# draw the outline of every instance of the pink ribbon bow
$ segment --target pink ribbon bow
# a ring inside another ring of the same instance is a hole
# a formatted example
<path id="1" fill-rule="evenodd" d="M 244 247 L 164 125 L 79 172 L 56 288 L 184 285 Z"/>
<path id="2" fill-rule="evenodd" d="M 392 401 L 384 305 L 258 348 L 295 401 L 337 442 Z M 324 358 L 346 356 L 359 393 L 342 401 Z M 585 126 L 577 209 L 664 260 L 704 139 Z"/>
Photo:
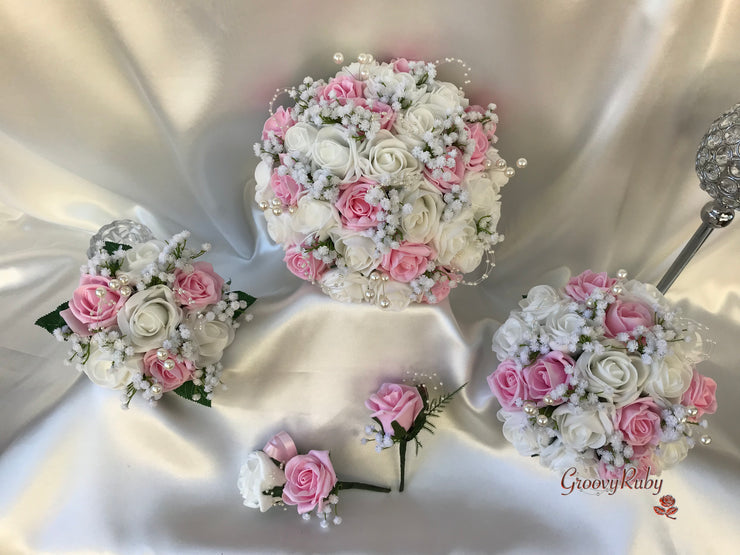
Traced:
<path id="1" fill-rule="evenodd" d="M 273 459 L 286 464 L 288 460 L 289 460 L 297 455 L 297 449 L 293 440 L 287 432 L 281 431 L 276 434 L 272 439 L 270 439 L 263 449 L 263 452 Z"/>

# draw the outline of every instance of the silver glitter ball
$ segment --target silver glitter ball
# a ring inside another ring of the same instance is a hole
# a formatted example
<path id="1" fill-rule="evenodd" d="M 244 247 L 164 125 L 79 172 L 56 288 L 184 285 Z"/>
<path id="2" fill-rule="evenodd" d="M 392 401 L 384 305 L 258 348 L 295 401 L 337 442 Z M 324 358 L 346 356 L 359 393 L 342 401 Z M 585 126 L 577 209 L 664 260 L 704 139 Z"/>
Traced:
<path id="1" fill-rule="evenodd" d="M 713 122 L 702 139 L 697 152 L 695 168 L 701 183 L 701 188 L 716 200 L 724 207 L 735 210 L 740 209 L 740 102 L 723 114 Z"/>

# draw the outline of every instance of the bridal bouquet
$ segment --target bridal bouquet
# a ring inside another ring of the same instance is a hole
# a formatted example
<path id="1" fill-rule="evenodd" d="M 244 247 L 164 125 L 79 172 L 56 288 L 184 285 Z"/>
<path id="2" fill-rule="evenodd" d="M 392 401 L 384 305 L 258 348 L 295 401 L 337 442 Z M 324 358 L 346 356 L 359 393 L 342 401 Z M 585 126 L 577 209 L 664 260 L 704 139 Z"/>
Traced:
<path id="1" fill-rule="evenodd" d="M 696 324 L 679 316 L 656 287 L 634 280 L 626 281 L 626 271 L 620 270 L 616 279 L 588 270 L 570 280 L 560 291 L 542 284 L 533 288 L 493 336 L 493 349 L 501 362 L 487 381 L 502 407 L 497 416 L 503 423 L 503 434 L 523 455 L 538 456 L 542 465 L 561 472 L 573 468 L 583 479 L 631 478 L 656 474 L 682 460 L 695 443 L 695 430 L 707 427 L 702 415 L 716 412 L 716 382 L 698 372 L 694 365 L 704 359 L 702 341 Z M 707 445 L 712 439 L 702 432 L 699 441 Z"/>
<path id="2" fill-rule="evenodd" d="M 231 291 L 228 285 L 209 263 L 195 260 L 211 248 L 206 243 L 197 251 L 186 246 L 189 232 L 183 231 L 166 242 L 154 239 L 131 245 L 100 240 L 93 248 L 94 253 L 82 267 L 80 281 L 70 300 L 35 322 L 61 340 L 71 343 L 67 363 L 73 363 L 97 385 L 122 391 L 122 403 L 126 408 L 137 391 L 152 403 L 158 401 L 164 393 L 170 391 L 210 407 L 213 389 L 221 383 L 222 366 L 220 362 L 224 350 L 233 340 L 238 319 L 255 299 L 240 291 Z"/>
<path id="3" fill-rule="evenodd" d="M 263 449 L 251 452 L 241 469 L 237 485 L 244 500 L 244 505 L 250 508 L 259 508 L 262 513 L 277 505 L 294 505 L 304 520 L 310 520 L 312 511 L 315 511 L 323 528 L 328 527 L 330 521 L 337 525 L 341 524 L 342 520 L 337 511 L 338 493 L 343 490 L 352 489 L 389 493 L 391 489 L 358 482 L 338 481 L 328 451 L 311 450 L 307 454 L 299 455 L 295 443 L 289 434 L 283 431 L 275 435 Z"/>
<path id="4" fill-rule="evenodd" d="M 495 131 L 498 120 L 493 103 L 486 108 L 471 104 L 456 84 L 437 80 L 435 64 L 401 59 L 381 64 L 364 54 L 327 81 L 306 77 L 301 85 L 288 92 L 296 104 L 287 108 L 279 107 L 264 124 L 261 142 L 254 147 L 261 160 L 255 171 L 257 202 L 264 212 L 270 236 L 284 248 L 287 268 L 300 278 L 316 283 L 332 298 L 347 302 L 371 302 L 383 308 L 401 309 L 413 302 L 438 303 L 485 259 L 484 279 L 492 267 L 493 247 L 504 238 L 495 231 L 500 217 L 500 189 L 515 172 L 497 153 Z"/>

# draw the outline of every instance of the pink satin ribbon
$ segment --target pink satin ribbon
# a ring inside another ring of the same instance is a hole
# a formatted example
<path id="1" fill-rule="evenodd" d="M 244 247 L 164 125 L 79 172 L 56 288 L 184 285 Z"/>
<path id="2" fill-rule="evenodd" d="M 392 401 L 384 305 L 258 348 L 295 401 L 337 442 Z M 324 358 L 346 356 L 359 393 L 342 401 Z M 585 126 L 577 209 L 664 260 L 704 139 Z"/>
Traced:
<path id="1" fill-rule="evenodd" d="M 297 455 L 297 449 L 293 440 L 287 432 L 281 431 L 276 434 L 272 439 L 270 439 L 263 449 L 263 452 L 273 459 L 286 464 L 288 460 L 289 460 Z"/>

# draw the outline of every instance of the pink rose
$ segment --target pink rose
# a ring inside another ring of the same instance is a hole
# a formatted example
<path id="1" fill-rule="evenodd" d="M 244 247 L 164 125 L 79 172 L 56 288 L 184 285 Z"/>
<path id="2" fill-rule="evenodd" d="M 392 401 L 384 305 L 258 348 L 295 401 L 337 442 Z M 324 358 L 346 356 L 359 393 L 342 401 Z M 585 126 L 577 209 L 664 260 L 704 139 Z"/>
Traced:
<path id="1" fill-rule="evenodd" d="M 143 360 L 144 372 L 145 374 L 153 377 L 162 387 L 163 392 L 167 392 L 175 389 L 192 378 L 192 372 L 196 369 L 190 360 L 186 359 L 179 360 L 174 356 L 168 359 L 172 361 L 174 365 L 170 370 L 165 367 L 165 361 L 160 360 L 157 356 L 157 349 L 153 349 L 144 354 Z"/>
<path id="2" fill-rule="evenodd" d="M 316 281 L 324 274 L 328 267 L 325 263 L 317 259 L 310 253 L 304 255 L 299 245 L 293 245 L 287 249 L 283 260 L 286 264 L 290 272 L 302 279 L 309 281 Z"/>
<path id="3" fill-rule="evenodd" d="M 651 397 L 644 397 L 617 409 L 614 420 L 615 427 L 623 433 L 624 440 L 633 447 L 640 447 L 648 445 L 656 445 L 660 441 L 661 425 L 660 409 Z"/>
<path id="4" fill-rule="evenodd" d="M 394 434 L 392 422 L 396 421 L 404 430 L 409 431 L 417 417 L 423 409 L 423 401 L 419 392 L 416 387 L 401 384 L 389 383 L 384 383 L 376 393 L 372 395 L 365 403 L 366 407 L 375 412 L 370 416 L 379 420 L 385 433 L 390 435 Z"/>
<path id="5" fill-rule="evenodd" d="M 319 512 L 323 511 L 324 503 L 336 484 L 337 478 L 327 451 L 310 450 L 307 455 L 296 455 L 289 460 L 285 467 L 285 476 L 286 482 L 284 486 L 282 498 L 286 505 L 297 505 L 297 511 L 301 514 L 311 511 L 318 505 Z"/>
<path id="6" fill-rule="evenodd" d="M 272 116 L 267 119 L 263 127 L 262 140 L 266 140 L 271 132 L 281 139 L 285 137 L 285 132 L 295 123 L 292 119 L 290 109 L 285 110 L 281 105 Z"/>
<path id="7" fill-rule="evenodd" d="M 701 418 L 704 413 L 714 414 L 717 410 L 716 391 L 717 384 L 714 380 L 701 374 L 694 369 L 691 381 L 687 390 L 683 395 L 681 403 L 686 406 L 693 406 L 698 409 L 697 418 Z"/>
<path id="8" fill-rule="evenodd" d="M 410 69 L 409 61 L 405 58 L 395 58 L 390 61 L 393 68 L 396 73 L 409 73 Z"/>
<path id="9" fill-rule="evenodd" d="M 364 83 L 348 75 L 341 75 L 331 79 L 319 92 L 318 95 L 319 100 L 323 99 L 330 100 L 335 100 L 344 106 L 348 99 L 354 99 L 363 98 Z"/>
<path id="10" fill-rule="evenodd" d="M 535 363 L 523 370 L 523 375 L 529 391 L 529 399 L 535 401 L 539 402 L 556 387 L 567 382 L 568 378 L 565 368 L 575 366 L 575 361 L 568 355 L 560 351 L 552 351 L 538 358 Z M 544 403 L 537 403 L 543 406 Z"/>
<path id="11" fill-rule="evenodd" d="M 577 301 L 586 301 L 594 291 L 607 289 L 613 286 L 618 281 L 613 278 L 609 278 L 607 272 L 595 273 L 589 269 L 577 276 L 571 278 L 565 288 L 566 294 Z"/>
<path id="12" fill-rule="evenodd" d="M 176 300 L 188 310 L 194 310 L 202 308 L 220 301 L 222 296 L 222 287 L 224 283 L 224 279 L 214 271 L 213 266 L 207 262 L 193 262 L 193 272 L 187 273 L 180 269 L 175 270 L 175 280 L 173 286 L 173 290 Z"/>
<path id="13" fill-rule="evenodd" d="M 446 268 L 442 267 L 436 268 L 443 274 L 436 283 L 431 288 L 430 292 L 436 299 L 435 303 L 438 303 L 447 298 L 452 288 L 455 288 L 462 279 L 462 274 L 457 274 Z M 424 303 L 432 304 L 426 294 L 423 299 Z"/>
<path id="14" fill-rule="evenodd" d="M 390 130 L 392 127 L 396 119 L 396 114 L 390 106 L 378 100 L 355 99 L 356 105 L 367 109 L 380 116 L 379 121 L 381 129 Z"/>
<path id="15" fill-rule="evenodd" d="M 495 135 L 496 127 L 496 123 L 489 121 L 482 125 L 484 133 L 489 142 L 494 139 Z M 485 115 L 486 109 L 485 109 L 479 105 L 469 105 L 465 110 L 465 112 L 476 112 L 482 115 Z"/>
<path id="16" fill-rule="evenodd" d="M 423 172 L 426 179 L 434 185 L 443 193 L 450 192 L 453 186 L 462 182 L 465 172 L 465 164 L 462 153 L 457 147 L 449 147 L 445 155 L 445 159 L 447 163 L 444 168 L 432 170 L 425 166 Z M 447 166 L 451 163 L 455 165 L 451 167 Z"/>
<path id="17" fill-rule="evenodd" d="M 466 126 L 468 131 L 469 139 L 473 140 L 475 144 L 475 147 L 470 160 L 467 164 L 466 169 L 476 172 L 485 170 L 486 153 L 489 146 L 489 141 L 481 123 L 473 123 Z"/>
<path id="18" fill-rule="evenodd" d="M 488 385 L 493 393 L 497 398 L 503 409 L 507 411 L 521 411 L 521 406 L 516 406 L 516 401 L 520 400 L 524 401 L 529 399 L 529 394 L 528 387 L 524 379 L 521 369 L 517 368 L 516 362 L 511 359 L 506 359 L 498 365 L 497 369 L 487 378 Z"/>
<path id="19" fill-rule="evenodd" d="M 83 336 L 92 335 L 92 330 L 109 328 L 116 325 L 118 313 L 125 303 L 126 298 L 121 295 L 117 290 L 111 289 L 108 285 L 110 278 L 85 274 L 80 277 L 80 282 L 69 303 L 69 308 L 60 313 L 73 332 Z M 99 290 L 103 292 L 102 296 L 97 295 Z"/>
<path id="20" fill-rule="evenodd" d="M 353 230 L 364 230 L 373 227 L 377 225 L 376 215 L 381 206 L 378 205 L 374 206 L 367 202 L 365 197 L 369 189 L 378 184 L 377 183 L 364 177 L 355 182 L 340 185 L 340 193 L 335 205 L 341 216 L 341 220 L 344 227 Z"/>
<path id="21" fill-rule="evenodd" d="M 606 312 L 604 324 L 606 331 L 605 335 L 608 337 L 616 337 L 616 335 L 623 332 L 630 333 L 639 326 L 650 327 L 654 325 L 654 315 L 652 310 L 648 306 L 636 301 L 627 301 L 617 300 L 609 306 Z"/>
<path id="22" fill-rule="evenodd" d="M 276 197 L 280 199 L 285 204 L 289 206 L 295 205 L 300 197 L 301 187 L 290 175 L 280 175 L 276 170 L 271 175 L 269 183 Z"/>
<path id="23" fill-rule="evenodd" d="M 432 248 L 425 244 L 402 242 L 398 249 L 393 249 L 382 257 L 381 267 L 387 271 L 393 279 L 400 282 L 407 283 L 424 273 L 427 269 L 428 262 L 434 258 L 436 254 Z"/>

